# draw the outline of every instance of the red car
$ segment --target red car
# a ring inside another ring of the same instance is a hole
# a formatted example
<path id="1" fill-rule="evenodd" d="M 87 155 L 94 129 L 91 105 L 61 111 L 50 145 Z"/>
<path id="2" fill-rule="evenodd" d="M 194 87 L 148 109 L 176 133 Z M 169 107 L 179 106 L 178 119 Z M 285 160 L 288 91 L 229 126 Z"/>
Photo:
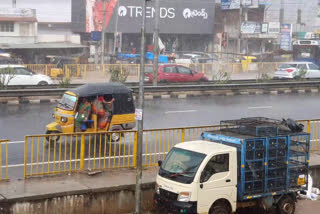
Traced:
<path id="1" fill-rule="evenodd" d="M 162 83 L 169 82 L 204 82 L 209 80 L 205 77 L 203 73 L 200 73 L 192 70 L 187 67 L 180 65 L 173 64 L 169 64 L 167 65 L 159 65 L 158 70 L 158 82 L 164 82 Z M 152 65 L 146 65 L 145 74 L 145 82 L 152 83 L 153 81 L 153 69 Z"/>

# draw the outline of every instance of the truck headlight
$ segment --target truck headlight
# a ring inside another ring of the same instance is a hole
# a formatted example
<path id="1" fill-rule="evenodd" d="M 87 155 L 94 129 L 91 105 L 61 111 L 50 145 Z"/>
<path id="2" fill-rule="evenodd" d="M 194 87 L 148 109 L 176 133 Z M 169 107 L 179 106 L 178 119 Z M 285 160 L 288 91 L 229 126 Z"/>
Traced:
<path id="1" fill-rule="evenodd" d="M 159 196 L 160 192 L 160 187 L 156 182 L 155 189 L 156 194 L 158 194 Z"/>
<path id="2" fill-rule="evenodd" d="M 189 192 L 182 192 L 180 193 L 179 193 L 177 201 L 184 202 L 189 202 L 189 201 L 191 197 L 191 193 Z"/>
<path id="3" fill-rule="evenodd" d="M 65 123 L 69 120 L 68 119 L 67 117 L 61 117 L 61 122 Z"/>

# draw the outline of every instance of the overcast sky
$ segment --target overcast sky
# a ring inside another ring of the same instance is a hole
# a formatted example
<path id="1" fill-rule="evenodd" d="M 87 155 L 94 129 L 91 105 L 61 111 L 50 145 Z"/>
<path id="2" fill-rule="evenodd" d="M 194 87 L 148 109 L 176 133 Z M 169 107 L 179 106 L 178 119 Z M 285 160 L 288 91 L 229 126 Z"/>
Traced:
<path id="1" fill-rule="evenodd" d="M 41 22 L 71 22 L 71 0 L 16 0 L 17 4 L 17 8 L 27 8 L 36 9 L 37 17 L 38 21 Z M 0 0 L 0 7 L 12 7 L 12 0 Z"/>

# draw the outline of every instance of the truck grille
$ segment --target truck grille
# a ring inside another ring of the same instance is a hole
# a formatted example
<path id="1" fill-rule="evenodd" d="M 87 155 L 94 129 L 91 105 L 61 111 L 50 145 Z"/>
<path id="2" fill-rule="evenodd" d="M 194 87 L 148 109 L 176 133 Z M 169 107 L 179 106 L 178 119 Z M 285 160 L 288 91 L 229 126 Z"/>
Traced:
<path id="1" fill-rule="evenodd" d="M 165 199 L 168 200 L 172 200 L 176 201 L 178 197 L 178 194 L 165 190 L 161 188 L 160 189 L 160 196 Z"/>

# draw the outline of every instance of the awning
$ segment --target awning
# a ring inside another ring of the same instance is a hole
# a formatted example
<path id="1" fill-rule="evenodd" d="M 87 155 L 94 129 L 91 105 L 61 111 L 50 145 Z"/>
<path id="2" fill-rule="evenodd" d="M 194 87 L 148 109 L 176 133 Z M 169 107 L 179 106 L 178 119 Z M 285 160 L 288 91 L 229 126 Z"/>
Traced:
<path id="1" fill-rule="evenodd" d="M 52 49 L 71 48 L 83 48 L 87 47 L 86 45 L 70 43 L 35 43 L 31 44 L 0 44 L 0 49 L 7 49 L 5 50 L 12 49 Z"/>

